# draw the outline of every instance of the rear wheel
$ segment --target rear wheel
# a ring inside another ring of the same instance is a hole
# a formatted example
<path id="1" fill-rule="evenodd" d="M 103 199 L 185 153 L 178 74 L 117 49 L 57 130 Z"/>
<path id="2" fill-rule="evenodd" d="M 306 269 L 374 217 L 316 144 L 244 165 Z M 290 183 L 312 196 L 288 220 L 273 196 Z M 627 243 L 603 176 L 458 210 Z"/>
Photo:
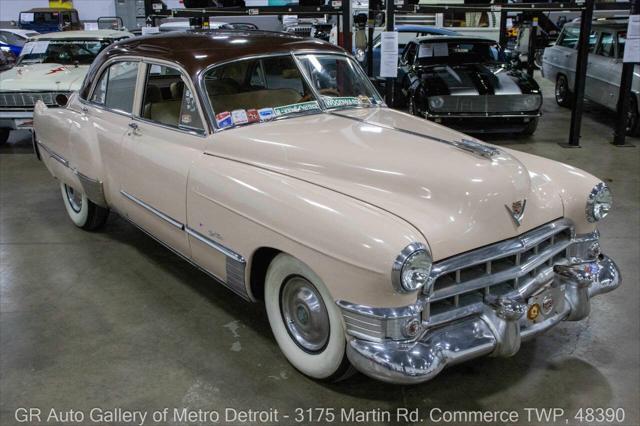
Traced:
<path id="1" fill-rule="evenodd" d="M 7 142 L 10 135 L 11 129 L 7 128 L 0 128 L 0 145 L 4 144 Z"/>
<path id="2" fill-rule="evenodd" d="M 89 200 L 86 195 L 82 191 L 62 183 L 60 185 L 62 197 L 68 214 L 70 218 L 76 226 L 88 231 L 93 231 L 98 229 L 104 225 L 108 216 L 109 210 L 99 206 Z"/>
<path id="3" fill-rule="evenodd" d="M 569 84 L 567 78 L 562 74 L 557 77 L 555 89 L 555 97 L 556 101 L 560 106 L 565 107 L 570 107 L 572 103 L 572 94 L 569 88 Z"/>
<path id="4" fill-rule="evenodd" d="M 284 355 L 294 367 L 306 375 L 316 379 L 335 381 L 345 378 L 353 371 L 346 356 L 346 340 L 343 328 L 341 314 L 324 284 L 310 268 L 290 255 L 280 253 L 272 262 L 267 271 L 265 287 L 265 305 L 272 330 L 278 344 Z"/>

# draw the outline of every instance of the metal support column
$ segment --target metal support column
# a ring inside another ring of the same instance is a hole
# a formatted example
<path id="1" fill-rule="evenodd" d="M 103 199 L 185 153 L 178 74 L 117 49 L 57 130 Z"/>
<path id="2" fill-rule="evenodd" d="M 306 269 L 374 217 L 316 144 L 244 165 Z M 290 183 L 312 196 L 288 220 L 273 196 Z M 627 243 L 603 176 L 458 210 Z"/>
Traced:
<path id="1" fill-rule="evenodd" d="M 367 28 L 367 75 L 370 77 L 374 77 L 373 62 L 373 42 L 375 26 L 375 6 L 377 2 L 370 0 L 369 3 L 368 17 Z"/>
<path id="2" fill-rule="evenodd" d="M 499 32 L 499 43 L 503 53 L 507 46 L 508 39 L 507 34 L 507 22 L 508 12 L 505 10 L 500 10 Z M 507 5 L 507 0 L 499 0 L 499 3 L 503 5 Z"/>
<path id="3" fill-rule="evenodd" d="M 586 0 L 584 9 L 582 10 L 580 24 L 580 32 L 578 48 L 578 55 L 576 64 L 575 81 L 573 96 L 573 106 L 571 116 L 570 130 L 569 139 L 567 144 L 560 144 L 560 146 L 574 148 L 580 147 L 580 133 L 584 101 L 584 93 L 588 61 L 589 43 L 594 6 L 594 0 Z"/>
<path id="4" fill-rule="evenodd" d="M 394 22 L 395 22 L 394 11 L 395 13 L 394 4 L 394 0 L 386 0 L 386 14 L 385 18 L 386 24 L 386 31 L 394 31 L 395 27 Z M 385 101 L 387 105 L 391 107 L 393 106 L 394 90 L 395 78 L 386 78 L 386 86 Z M 382 56 L 380 62 L 382 65 Z"/>
<path id="5" fill-rule="evenodd" d="M 352 45 L 351 24 L 352 20 L 351 13 L 351 0 L 342 0 L 342 17 L 343 39 L 343 47 L 347 52 L 352 53 Z"/>
<path id="6" fill-rule="evenodd" d="M 636 96 L 631 93 L 634 70 L 636 63 L 624 63 L 622 69 L 622 75 L 620 84 L 618 104 L 617 109 L 618 113 L 615 128 L 613 144 L 620 147 L 631 147 L 635 145 L 627 144 L 625 141 L 627 125 L 627 120 L 631 103 L 631 96 Z M 640 13 L 640 0 L 630 0 L 630 15 L 634 15 Z M 633 104 L 636 109 L 638 108 L 637 98 Z"/>
<path id="7" fill-rule="evenodd" d="M 531 21 L 531 26 L 529 36 L 529 40 L 527 54 L 527 74 L 533 78 L 535 69 L 535 65 L 534 61 L 536 50 L 537 34 L 538 22 L 535 16 Z"/>

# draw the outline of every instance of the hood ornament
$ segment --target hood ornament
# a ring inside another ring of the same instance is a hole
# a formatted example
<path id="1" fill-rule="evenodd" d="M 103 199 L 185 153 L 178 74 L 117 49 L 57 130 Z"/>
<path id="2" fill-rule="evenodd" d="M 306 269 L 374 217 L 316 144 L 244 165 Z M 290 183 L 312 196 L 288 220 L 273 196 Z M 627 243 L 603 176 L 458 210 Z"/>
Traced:
<path id="1" fill-rule="evenodd" d="M 526 204 L 526 199 L 516 201 L 511 204 L 511 207 L 505 204 L 505 207 L 511 216 L 516 226 L 520 226 L 522 219 L 524 215 Z"/>
<path id="2" fill-rule="evenodd" d="M 449 142 L 458 148 L 482 157 L 489 159 L 491 159 L 495 156 L 500 154 L 500 150 L 491 146 L 469 139 L 462 139 L 459 141 L 455 141 Z"/>

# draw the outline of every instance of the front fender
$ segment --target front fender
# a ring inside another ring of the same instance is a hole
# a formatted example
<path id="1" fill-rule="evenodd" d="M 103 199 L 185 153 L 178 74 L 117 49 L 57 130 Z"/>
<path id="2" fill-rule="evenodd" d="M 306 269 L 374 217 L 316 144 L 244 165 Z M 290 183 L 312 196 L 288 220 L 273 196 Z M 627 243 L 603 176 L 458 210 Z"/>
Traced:
<path id="1" fill-rule="evenodd" d="M 527 168 L 531 176 L 532 185 L 543 181 L 548 184 L 558 193 L 563 203 L 564 217 L 571 219 L 574 223 L 576 234 L 584 234 L 592 232 L 596 229 L 596 224 L 588 222 L 586 215 L 586 205 L 588 196 L 595 185 L 601 180 L 587 172 L 570 165 L 519 151 L 502 148 L 522 162 Z"/>
<path id="2" fill-rule="evenodd" d="M 420 233 L 405 221 L 383 210 L 345 195 L 308 182 L 240 162 L 205 154 L 192 168 L 189 178 L 187 196 L 188 226 L 201 234 L 206 235 L 237 252 L 250 261 L 256 250 L 262 247 L 270 247 L 290 254 L 306 264 L 320 276 L 335 300 L 344 299 L 371 306 L 388 307 L 408 305 L 415 302 L 416 294 L 399 294 L 394 291 L 391 282 L 391 270 L 393 262 L 402 249 L 415 240 L 427 244 Z M 246 276 L 247 290 L 250 294 L 250 277 Z M 245 274 L 252 269 L 249 264 Z"/>

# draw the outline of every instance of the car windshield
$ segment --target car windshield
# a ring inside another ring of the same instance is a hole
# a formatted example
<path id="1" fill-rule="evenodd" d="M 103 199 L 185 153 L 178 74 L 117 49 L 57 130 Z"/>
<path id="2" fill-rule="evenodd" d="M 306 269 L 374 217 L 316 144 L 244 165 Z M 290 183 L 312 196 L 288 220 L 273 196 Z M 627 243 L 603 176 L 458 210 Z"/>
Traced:
<path id="1" fill-rule="evenodd" d="M 109 41 L 87 40 L 37 40 L 25 44 L 19 59 L 19 64 L 23 65 L 37 63 L 53 63 L 65 65 L 90 65 L 98 54 L 111 43 Z"/>
<path id="2" fill-rule="evenodd" d="M 489 42 L 455 41 L 449 41 L 421 41 L 418 53 L 418 63 L 422 65 L 440 64 L 444 62 L 453 64 L 499 62 L 499 48 L 497 44 Z"/>
<path id="3" fill-rule="evenodd" d="M 307 54 L 298 57 L 305 73 L 319 95 L 324 105 L 328 108 L 342 108 L 367 107 L 382 104 L 382 100 L 360 68 L 350 59 L 343 55 Z"/>
<path id="4" fill-rule="evenodd" d="M 322 112 L 322 107 L 331 108 L 356 107 L 382 103 L 380 98 L 363 75 L 350 60 L 343 56 L 329 55 L 303 55 L 298 58 L 309 80 L 315 85 L 311 88 L 293 56 L 286 55 L 235 61 L 230 63 L 214 67 L 205 73 L 204 80 L 206 91 L 215 115 L 215 120 L 219 128 L 224 128 L 274 119 L 282 116 Z M 315 89 L 320 95 L 321 99 L 316 98 Z"/>

